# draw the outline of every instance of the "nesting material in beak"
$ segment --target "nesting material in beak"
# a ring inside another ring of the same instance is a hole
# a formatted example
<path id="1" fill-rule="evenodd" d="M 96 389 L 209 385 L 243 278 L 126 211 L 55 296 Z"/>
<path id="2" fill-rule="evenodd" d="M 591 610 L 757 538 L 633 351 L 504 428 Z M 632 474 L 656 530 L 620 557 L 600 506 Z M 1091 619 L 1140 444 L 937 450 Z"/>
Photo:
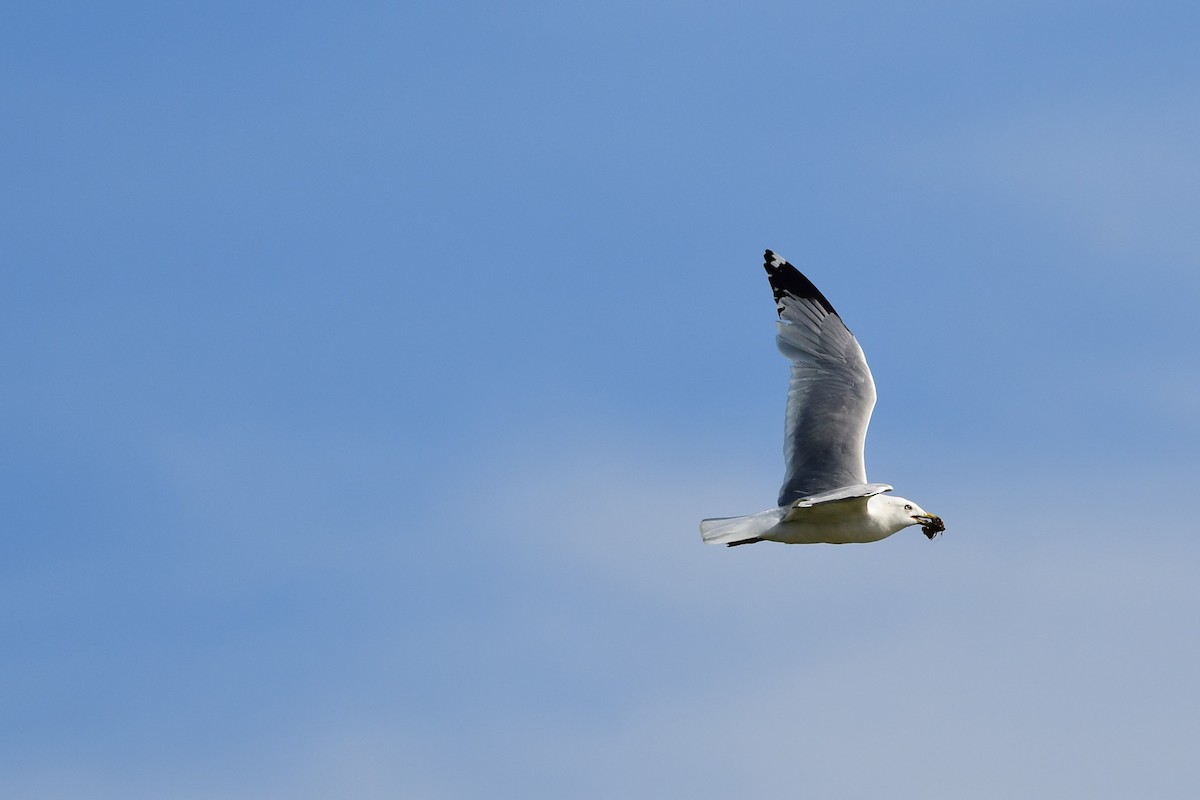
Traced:
<path id="1" fill-rule="evenodd" d="M 939 516 L 931 514 L 915 516 L 914 518 L 922 523 L 922 532 L 931 540 L 940 533 L 946 530 L 945 524 Z"/>

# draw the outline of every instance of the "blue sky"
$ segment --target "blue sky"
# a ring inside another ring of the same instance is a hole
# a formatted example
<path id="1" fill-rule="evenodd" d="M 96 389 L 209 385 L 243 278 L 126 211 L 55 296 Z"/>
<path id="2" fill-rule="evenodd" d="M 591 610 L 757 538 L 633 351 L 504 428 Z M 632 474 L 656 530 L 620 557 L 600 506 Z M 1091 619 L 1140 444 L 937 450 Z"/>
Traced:
<path id="1" fill-rule="evenodd" d="M 0 392 L 2 486 L 0 788 L 6 797 L 79 798 L 870 797 L 1195 797 L 1200 708 L 1194 504 L 1200 377 L 1197 355 L 1200 13 L 1189 3 L 454 3 L 46 3 L 7 9 L 0 35 L 3 387 Z M 697 520 L 766 509 L 778 490 L 786 364 L 773 349 L 773 306 L 760 259 L 768 246 L 798 264 L 832 300 L 867 350 L 881 395 L 868 440 L 868 474 L 946 518 L 948 534 L 930 544 L 914 528 L 872 546 L 704 548 Z"/>

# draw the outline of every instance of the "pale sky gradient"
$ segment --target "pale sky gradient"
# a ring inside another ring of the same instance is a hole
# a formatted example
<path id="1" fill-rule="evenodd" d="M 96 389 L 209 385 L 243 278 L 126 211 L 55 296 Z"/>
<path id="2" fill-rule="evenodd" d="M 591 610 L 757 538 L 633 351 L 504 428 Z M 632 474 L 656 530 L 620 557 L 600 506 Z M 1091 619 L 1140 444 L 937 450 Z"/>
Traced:
<path id="1" fill-rule="evenodd" d="M 0 678 L 0 795 L 54 800 L 625 797 L 1195 798 L 1200 790 L 1200 585 L 1195 496 L 1200 429 L 1200 153 L 1200 12 L 1194 3 L 1073 2 L 863 3 L 111 3 L 45 2 L 7 9 L 0 31 L 1 322 L 5 379 L 0 394 Z M 705 548 L 697 521 L 768 508 L 779 487 L 787 363 L 774 351 L 774 306 L 760 260 L 764 247 L 785 255 L 825 292 L 863 344 L 880 390 L 867 450 L 868 475 L 945 517 L 948 533 L 931 543 L 914 528 L 871 546 Z"/>

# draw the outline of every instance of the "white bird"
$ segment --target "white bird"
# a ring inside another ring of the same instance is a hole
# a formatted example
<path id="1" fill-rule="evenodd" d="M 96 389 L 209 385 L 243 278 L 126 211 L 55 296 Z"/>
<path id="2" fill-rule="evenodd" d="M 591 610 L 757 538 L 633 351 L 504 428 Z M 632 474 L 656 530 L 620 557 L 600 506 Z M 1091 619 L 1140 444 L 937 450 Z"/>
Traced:
<path id="1" fill-rule="evenodd" d="M 867 482 L 864 457 L 865 437 L 876 398 L 873 378 L 860 345 L 831 305 L 813 283 L 788 262 L 767 249 L 764 263 L 776 300 L 778 316 L 777 348 L 793 362 L 787 403 L 784 446 L 786 470 L 776 508 L 741 517 L 705 519 L 699 524 L 704 542 L 732 546 L 768 541 L 787 543 L 863 543 L 881 540 L 907 527 L 920 524 L 928 539 L 945 530 L 942 520 L 908 499 L 885 495 L 893 486 Z"/>

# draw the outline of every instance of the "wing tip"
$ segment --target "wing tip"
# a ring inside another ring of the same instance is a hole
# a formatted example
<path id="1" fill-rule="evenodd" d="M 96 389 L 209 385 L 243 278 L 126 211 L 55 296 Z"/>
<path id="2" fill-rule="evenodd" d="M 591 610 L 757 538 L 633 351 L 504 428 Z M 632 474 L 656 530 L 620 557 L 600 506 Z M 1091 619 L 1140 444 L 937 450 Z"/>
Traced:
<path id="1" fill-rule="evenodd" d="M 810 280 L 786 260 L 768 248 L 764 254 L 764 268 L 767 272 L 776 302 L 778 314 L 782 317 L 784 310 L 784 297 L 791 297 L 802 300 L 808 300 L 819 305 L 829 314 L 838 315 L 832 305 Z"/>

